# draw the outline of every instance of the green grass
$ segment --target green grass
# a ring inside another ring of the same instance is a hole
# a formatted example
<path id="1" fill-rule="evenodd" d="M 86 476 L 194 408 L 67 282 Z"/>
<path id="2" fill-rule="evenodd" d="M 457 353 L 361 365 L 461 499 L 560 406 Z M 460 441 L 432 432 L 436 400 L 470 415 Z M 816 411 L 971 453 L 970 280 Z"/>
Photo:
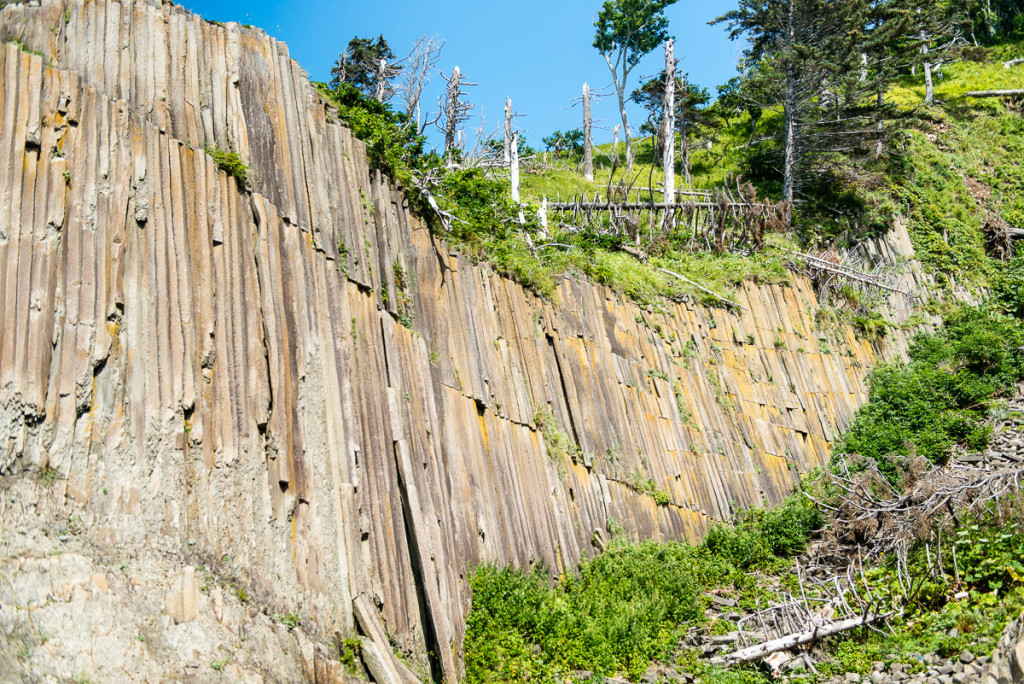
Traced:
<path id="1" fill-rule="evenodd" d="M 582 177 L 582 159 L 569 157 L 557 160 L 549 156 L 549 168 L 526 169 L 521 178 L 523 198 L 539 203 L 545 197 L 551 202 L 559 198 L 566 200 L 578 195 L 587 194 L 592 197 L 596 190 L 605 198 L 614 160 L 618 158 L 613 184 L 623 183 L 628 186 L 659 188 L 665 180 L 660 159 L 653 160 L 651 137 L 643 137 L 633 140 L 635 166 L 631 176 L 625 177 L 625 143 L 620 141 L 614 150 L 610 143 L 594 146 L 594 182 L 588 182 Z M 690 151 L 692 188 L 697 190 L 717 188 L 740 171 L 742 152 L 750 133 L 749 116 L 745 114 L 732 120 L 716 132 L 710 150 L 697 145 Z M 678 171 L 674 174 L 676 189 L 688 189 L 678 156 L 679 139 L 677 134 L 676 141 Z M 654 192 L 656 199 L 661 200 L 659 193 Z"/>
<path id="2" fill-rule="evenodd" d="M 985 239 L 982 229 L 989 215 L 1000 215 L 1009 225 L 1024 226 L 1024 119 L 999 98 L 978 99 L 965 97 L 966 91 L 1019 88 L 1023 80 L 1020 68 L 1004 69 L 1001 61 L 1024 54 L 1024 40 L 989 50 L 990 62 L 963 62 L 947 66 L 935 83 L 936 107 L 924 108 L 924 80 L 908 76 L 889 92 L 889 99 L 904 108 L 917 108 L 921 123 L 900 141 L 885 172 L 884 189 L 905 215 L 917 256 L 933 271 L 948 273 L 974 286 L 985 286 L 994 273 L 992 262 L 985 254 Z"/>

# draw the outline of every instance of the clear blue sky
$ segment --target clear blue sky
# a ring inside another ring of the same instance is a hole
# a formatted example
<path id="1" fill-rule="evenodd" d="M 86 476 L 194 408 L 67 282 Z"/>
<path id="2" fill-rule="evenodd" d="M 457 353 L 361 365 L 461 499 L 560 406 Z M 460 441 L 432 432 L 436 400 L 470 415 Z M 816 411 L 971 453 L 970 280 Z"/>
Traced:
<path id="1" fill-rule="evenodd" d="M 478 128 L 482 111 L 488 133 L 501 124 L 505 95 L 511 96 L 515 110 L 524 116 L 516 120 L 530 145 L 541 149 L 540 139 L 553 131 L 581 127 L 581 108 L 567 109 L 586 81 L 594 90 L 605 88 L 611 94 L 593 114 L 608 131 L 595 131 L 596 140 L 611 140 L 611 129 L 618 121 L 610 75 L 604 60 L 592 46 L 595 18 L 602 0 L 522 0 L 514 3 L 489 0 L 392 0 L 277 2 L 258 0 L 178 0 L 207 19 L 255 25 L 288 44 L 290 52 L 314 80 L 329 80 L 330 68 L 347 42 L 355 35 L 371 37 L 382 33 L 397 56 L 405 56 L 419 34 L 438 35 L 448 42 L 439 66 L 449 73 L 456 64 L 476 87 L 470 89 L 470 99 L 478 105 L 467 129 Z M 711 90 L 734 75 L 741 44 L 728 40 L 723 26 L 707 26 L 707 21 L 736 6 L 736 0 L 680 0 L 667 11 L 681 71 L 689 73 L 692 81 Z M 632 72 L 630 88 L 661 70 L 663 54 L 651 54 Z M 422 106 L 436 111 L 442 77 L 434 76 Z M 637 108 L 630 112 L 631 129 L 635 132 L 645 117 Z"/>

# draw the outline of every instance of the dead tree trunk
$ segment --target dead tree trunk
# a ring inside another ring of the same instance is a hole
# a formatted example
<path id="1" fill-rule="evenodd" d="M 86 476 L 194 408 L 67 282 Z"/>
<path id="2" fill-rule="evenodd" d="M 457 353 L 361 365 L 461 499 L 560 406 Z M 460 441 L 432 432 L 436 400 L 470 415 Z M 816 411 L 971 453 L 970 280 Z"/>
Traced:
<path id="1" fill-rule="evenodd" d="M 505 110 L 505 133 L 503 149 L 503 162 L 506 167 L 510 167 L 512 159 L 511 155 L 510 146 L 513 139 L 512 126 L 512 107 L 510 98 L 506 96 Z"/>
<path id="2" fill-rule="evenodd" d="M 626 110 L 624 96 L 621 90 L 618 95 L 624 135 L 625 147 L 625 164 L 627 176 L 633 170 L 633 155 L 631 134 L 628 122 L 628 116 Z"/>
<path id="3" fill-rule="evenodd" d="M 926 32 L 922 29 L 920 33 L 920 38 L 922 42 L 923 68 L 926 88 L 925 105 L 930 106 L 934 104 L 934 93 L 932 73 L 932 65 L 929 59 L 929 46 Z"/>
<path id="4" fill-rule="evenodd" d="M 979 98 L 990 97 L 1019 97 L 1024 96 L 1024 89 L 1012 89 L 1008 90 L 996 90 L 970 91 L 964 94 L 969 97 Z"/>
<path id="5" fill-rule="evenodd" d="M 461 79 L 461 75 L 459 67 L 455 65 L 448 87 L 445 129 L 445 156 L 449 155 L 451 151 L 455 148 L 456 140 L 456 132 L 458 121 L 458 108 L 460 93 L 459 83 Z"/>
<path id="6" fill-rule="evenodd" d="M 796 77 L 791 67 L 787 67 L 785 79 L 785 149 L 784 172 L 783 201 L 792 205 L 795 192 L 795 181 L 797 160 L 796 83 Z"/>
<path id="7" fill-rule="evenodd" d="M 675 104 L 675 73 L 674 40 L 670 39 L 665 43 L 665 71 L 666 75 L 664 103 L 664 122 L 665 142 L 663 154 L 664 194 L 664 201 L 667 203 L 675 201 L 675 174 L 674 170 L 675 162 L 674 156 Z"/>
<path id="8" fill-rule="evenodd" d="M 868 613 L 859 617 L 815 627 L 805 631 L 792 634 L 785 637 L 747 648 L 724 656 L 712 658 L 711 662 L 717 664 L 734 664 L 758 659 L 777 651 L 787 650 L 800 645 L 810 643 L 835 634 L 891 617 L 894 613 L 878 614 Z"/>
<path id="9" fill-rule="evenodd" d="M 454 163 L 453 154 L 454 150 L 463 148 L 463 133 L 459 126 L 469 119 L 469 114 L 473 108 L 472 104 L 464 102 L 465 94 L 463 87 L 477 85 L 473 83 L 468 83 L 461 73 L 460 68 L 455 66 L 446 88 L 446 101 L 443 108 L 446 120 L 443 129 L 445 133 L 445 155 L 448 159 L 449 164 Z"/>
<path id="10" fill-rule="evenodd" d="M 593 157 L 593 149 L 591 133 L 592 122 L 591 117 L 591 100 L 589 85 L 585 83 L 583 85 L 583 109 L 584 157 L 583 162 L 585 179 L 592 182 L 594 180 Z"/>
<path id="11" fill-rule="evenodd" d="M 518 132 L 514 132 L 511 137 L 510 148 L 511 157 L 510 162 L 511 188 L 511 197 L 513 201 L 519 208 L 518 215 L 520 225 L 526 222 L 521 206 L 520 185 L 520 176 L 518 146 Z"/>
<path id="12" fill-rule="evenodd" d="M 376 83 L 374 95 L 374 99 L 379 103 L 383 103 L 387 98 L 387 84 L 388 69 L 386 60 L 382 58 L 379 60 L 376 78 Z"/>
<path id="13" fill-rule="evenodd" d="M 796 74 L 792 65 L 787 65 L 785 72 L 785 149 L 784 172 L 783 201 L 792 206 L 795 190 L 795 181 L 797 161 L 797 91 Z M 788 24 L 789 38 L 791 42 L 795 42 L 794 11 L 794 3 L 790 3 L 789 8 Z"/>

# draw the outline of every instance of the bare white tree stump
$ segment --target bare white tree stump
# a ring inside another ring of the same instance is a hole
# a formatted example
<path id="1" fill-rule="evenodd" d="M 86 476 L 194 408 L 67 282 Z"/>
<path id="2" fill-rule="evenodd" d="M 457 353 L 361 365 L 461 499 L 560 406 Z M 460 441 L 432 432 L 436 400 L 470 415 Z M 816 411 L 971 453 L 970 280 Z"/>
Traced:
<path id="1" fill-rule="evenodd" d="M 584 139 L 584 174 L 586 181 L 594 181 L 593 158 L 593 151 L 591 131 L 592 124 L 591 111 L 591 99 L 590 90 L 588 84 L 584 82 L 583 87 L 583 111 L 584 123 L 583 127 Z"/>

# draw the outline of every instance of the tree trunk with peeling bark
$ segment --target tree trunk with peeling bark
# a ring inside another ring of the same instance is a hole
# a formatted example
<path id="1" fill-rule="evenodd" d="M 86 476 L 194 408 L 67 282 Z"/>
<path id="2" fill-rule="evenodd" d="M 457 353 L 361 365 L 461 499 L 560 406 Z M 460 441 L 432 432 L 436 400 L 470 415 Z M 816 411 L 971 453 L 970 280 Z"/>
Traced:
<path id="1" fill-rule="evenodd" d="M 593 148 L 591 131 L 592 127 L 591 110 L 591 99 L 590 90 L 588 84 L 584 82 L 583 87 L 583 114 L 584 152 L 583 167 L 585 179 L 592 182 L 594 179 L 593 156 Z"/>
<path id="2" fill-rule="evenodd" d="M 665 45 L 665 72 L 664 117 L 663 128 L 665 135 L 665 142 L 663 149 L 664 199 L 666 203 L 675 201 L 675 174 L 674 170 L 675 162 L 674 156 L 675 106 L 675 74 L 674 41 L 670 38 Z"/>

